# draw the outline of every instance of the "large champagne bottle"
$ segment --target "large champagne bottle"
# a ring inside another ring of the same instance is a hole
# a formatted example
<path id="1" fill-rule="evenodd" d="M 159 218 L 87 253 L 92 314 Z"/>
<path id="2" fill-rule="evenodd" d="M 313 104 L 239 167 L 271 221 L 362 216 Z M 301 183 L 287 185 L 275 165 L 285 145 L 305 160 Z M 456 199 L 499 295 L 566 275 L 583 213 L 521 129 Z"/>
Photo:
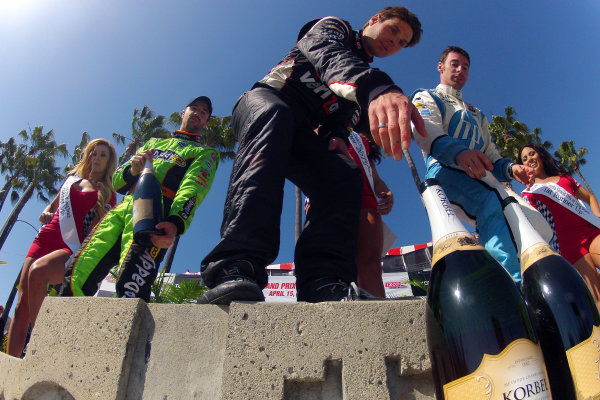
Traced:
<path id="1" fill-rule="evenodd" d="M 431 226 L 433 245 L 432 269 L 426 306 L 427 335 L 437 400 L 453 400 L 484 399 L 503 400 L 523 399 L 532 400 L 551 399 L 542 354 L 522 296 L 508 272 L 494 259 L 464 227 L 455 214 L 443 190 L 436 180 L 427 179 L 420 188 Z"/>
<path id="2" fill-rule="evenodd" d="M 522 292 L 530 310 L 546 363 L 551 391 L 555 399 L 565 400 L 600 399 L 600 315 L 587 285 L 575 268 L 549 246 L 535 230 L 527 220 L 515 199 L 508 195 L 492 175 L 482 179 L 497 190 L 503 200 L 503 209 L 519 251 L 522 275 Z"/>
<path id="3" fill-rule="evenodd" d="M 152 246 L 150 235 L 163 233 L 156 230 L 155 226 L 163 219 L 162 196 L 162 191 L 161 186 L 155 175 L 152 161 L 146 159 L 144 167 L 139 177 L 134 191 L 133 212 L 133 229 L 134 241 L 139 244 L 148 247 Z"/>

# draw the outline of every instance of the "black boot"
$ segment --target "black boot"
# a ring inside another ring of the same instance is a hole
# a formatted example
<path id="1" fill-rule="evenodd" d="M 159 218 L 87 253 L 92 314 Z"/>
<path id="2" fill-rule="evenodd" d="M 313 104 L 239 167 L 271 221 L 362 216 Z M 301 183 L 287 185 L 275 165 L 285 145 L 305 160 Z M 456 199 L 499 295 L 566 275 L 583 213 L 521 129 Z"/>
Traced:
<path id="1" fill-rule="evenodd" d="M 233 301 L 265 301 L 262 290 L 259 286 L 254 278 L 254 269 L 250 262 L 246 261 L 238 261 L 223 269 L 217 278 L 215 287 L 205 292 L 198 303 L 205 304 L 229 305 Z"/>

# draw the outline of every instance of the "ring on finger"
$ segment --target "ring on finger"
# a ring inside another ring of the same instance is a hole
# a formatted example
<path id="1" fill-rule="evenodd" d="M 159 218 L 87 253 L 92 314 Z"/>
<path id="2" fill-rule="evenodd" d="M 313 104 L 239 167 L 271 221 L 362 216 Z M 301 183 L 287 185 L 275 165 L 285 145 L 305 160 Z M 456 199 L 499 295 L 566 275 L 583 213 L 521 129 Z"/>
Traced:
<path id="1" fill-rule="evenodd" d="M 385 122 L 381 122 L 380 124 L 379 122 L 378 128 L 380 129 L 385 128 L 387 127 L 387 123 Z"/>

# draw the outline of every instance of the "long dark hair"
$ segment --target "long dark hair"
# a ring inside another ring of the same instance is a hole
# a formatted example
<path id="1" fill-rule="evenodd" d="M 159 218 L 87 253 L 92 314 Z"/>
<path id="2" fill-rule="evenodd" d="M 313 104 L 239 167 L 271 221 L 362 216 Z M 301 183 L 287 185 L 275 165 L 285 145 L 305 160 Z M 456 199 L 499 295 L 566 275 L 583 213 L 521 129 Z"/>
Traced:
<path id="1" fill-rule="evenodd" d="M 545 173 L 549 176 L 567 175 L 568 174 L 559 162 L 544 148 L 540 145 L 535 143 L 529 143 L 520 147 L 518 154 L 517 163 L 522 165 L 523 164 L 521 156 L 523 149 L 527 147 L 534 149 L 538 153 L 540 158 L 542 161 Z"/>

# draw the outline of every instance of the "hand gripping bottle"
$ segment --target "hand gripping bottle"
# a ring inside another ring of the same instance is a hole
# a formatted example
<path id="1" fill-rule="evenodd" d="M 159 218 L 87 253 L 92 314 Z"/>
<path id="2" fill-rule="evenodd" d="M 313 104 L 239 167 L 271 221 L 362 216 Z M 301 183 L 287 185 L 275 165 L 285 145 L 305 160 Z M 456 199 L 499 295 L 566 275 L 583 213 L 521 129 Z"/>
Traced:
<path id="1" fill-rule="evenodd" d="M 163 220 L 162 197 L 162 191 L 161 186 L 154 173 L 152 161 L 146 159 L 144 167 L 139 177 L 134 191 L 133 210 L 133 236 L 135 242 L 146 247 L 152 247 L 150 234 L 161 234 L 162 232 L 157 230 L 154 226 Z"/>

